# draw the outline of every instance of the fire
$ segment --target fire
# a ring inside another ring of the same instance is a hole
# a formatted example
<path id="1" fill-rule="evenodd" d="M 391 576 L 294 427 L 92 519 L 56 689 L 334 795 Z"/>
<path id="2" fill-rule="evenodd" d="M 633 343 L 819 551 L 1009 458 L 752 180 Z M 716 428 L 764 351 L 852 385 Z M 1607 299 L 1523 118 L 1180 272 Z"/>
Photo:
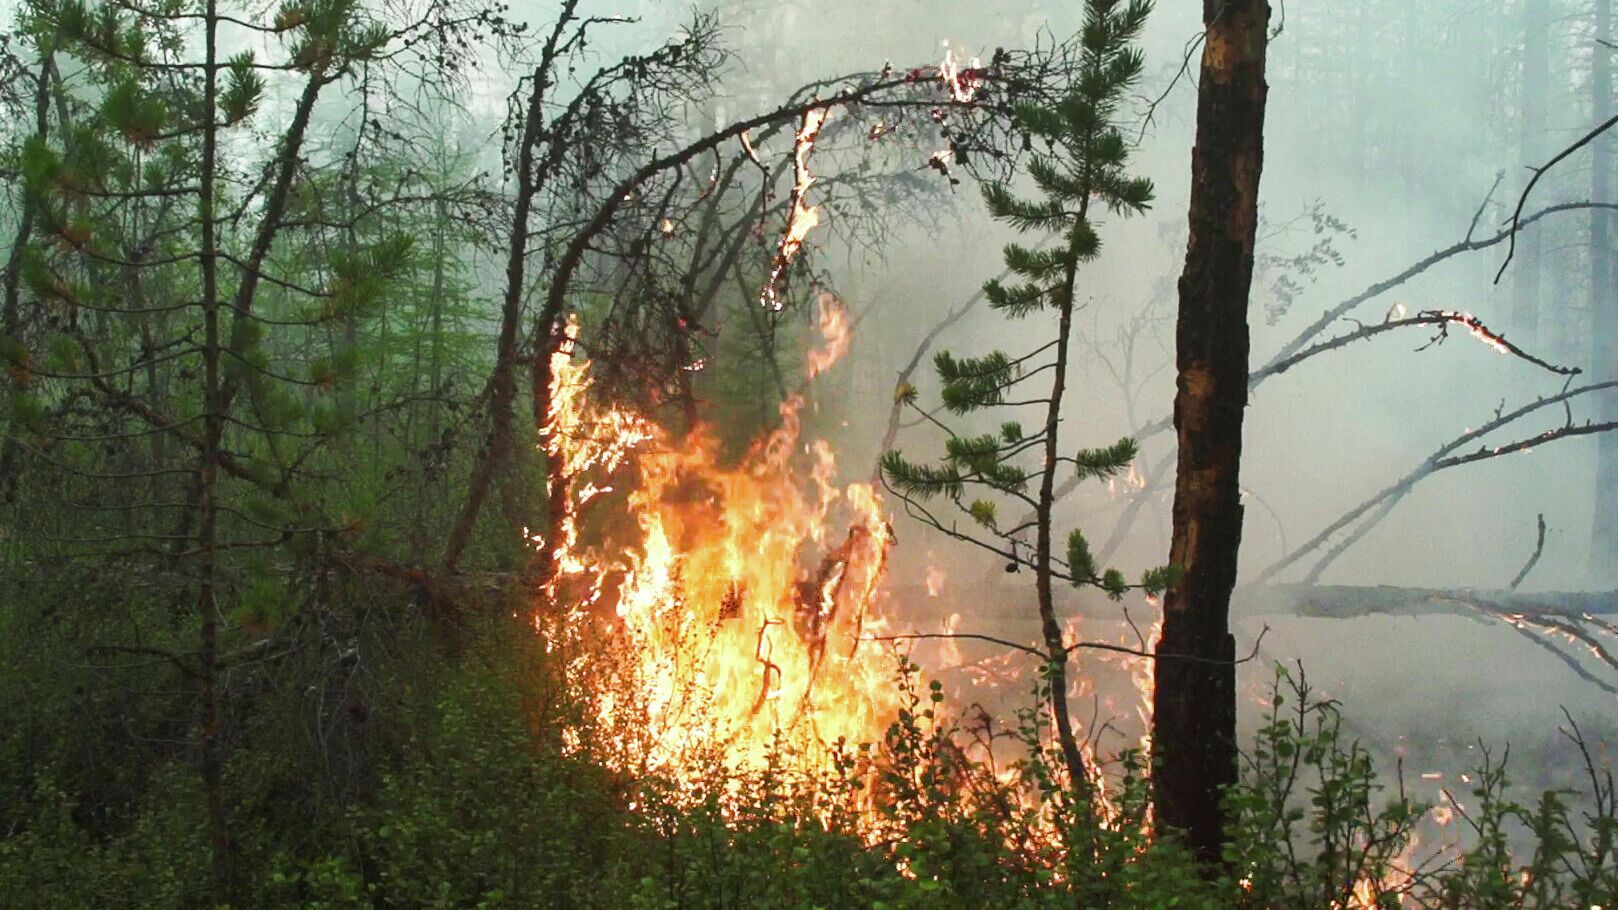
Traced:
<path id="1" fill-rule="evenodd" d="M 820 223 L 819 209 L 807 203 L 807 194 L 815 179 L 809 168 L 809 158 L 820 131 L 830 116 L 830 108 L 815 108 L 804 112 L 798 129 L 795 134 L 793 164 L 794 183 L 787 225 L 774 257 L 769 275 L 760 297 L 760 303 L 775 312 L 781 311 L 785 305 L 779 296 L 779 284 L 810 231 Z"/>
<path id="2" fill-rule="evenodd" d="M 961 67 L 955 58 L 953 49 L 946 44 L 945 55 L 938 68 L 939 77 L 949 92 L 953 101 L 964 104 L 973 102 L 984 81 L 985 75 L 981 60 L 976 57 L 971 58 L 965 68 Z"/>
<path id="3" fill-rule="evenodd" d="M 847 353 L 852 339 L 852 325 L 849 320 L 847 307 L 831 293 L 821 292 L 817 297 L 820 329 L 825 342 L 824 347 L 810 351 L 807 356 L 807 377 L 812 379 L 826 371 Z"/>
<path id="4" fill-rule="evenodd" d="M 587 362 L 571 350 L 578 326 L 569 325 L 566 349 L 555 354 L 553 409 L 544 429 L 545 446 L 562 471 L 551 492 L 560 514 L 549 545 L 556 566 L 535 624 L 561 668 L 561 684 L 591 707 L 561 734 L 566 745 L 592 744 L 611 767 L 685 780 L 716 760 L 733 769 L 760 768 L 768 761 L 799 761 L 803 770 L 818 768 L 829 744 L 877 741 L 899 705 L 891 662 L 868 637 L 883 625 L 874 608 L 893 537 L 879 497 L 869 484 L 838 485 L 830 446 L 800 438 L 801 396 L 780 406 L 780 427 L 755 443 L 737 465 L 724 461 L 716 436 L 703 426 L 678 439 L 643 417 L 593 401 Z M 825 346 L 811 355 L 811 373 L 822 370 L 847 348 L 848 326 L 840 304 L 823 301 Z M 586 501 L 591 535 L 603 542 L 587 544 L 580 539 Z"/>

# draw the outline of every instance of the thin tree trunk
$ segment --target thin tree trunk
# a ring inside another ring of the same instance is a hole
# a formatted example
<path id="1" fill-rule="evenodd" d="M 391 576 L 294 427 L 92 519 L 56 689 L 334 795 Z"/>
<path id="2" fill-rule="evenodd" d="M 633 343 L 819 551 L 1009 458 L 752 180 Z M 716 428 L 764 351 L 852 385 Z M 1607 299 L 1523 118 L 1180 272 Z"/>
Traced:
<path id="1" fill-rule="evenodd" d="M 1265 65 L 1270 9 L 1265 0 L 1204 0 L 1206 36 L 1201 65 L 1196 142 L 1193 152 L 1187 260 L 1179 285 L 1180 302 L 1177 329 L 1177 387 L 1174 421 L 1178 436 L 1178 465 L 1170 560 L 1183 574 L 1165 596 L 1162 632 L 1155 650 L 1195 658 L 1156 661 L 1153 731 L 1153 754 L 1157 817 L 1166 828 L 1178 830 L 1198 857 L 1212 869 L 1220 859 L 1223 830 L 1222 789 L 1236 781 L 1234 640 L 1228 629 L 1230 595 L 1235 581 L 1242 520 L 1239 480 L 1243 412 L 1247 401 L 1249 339 L 1247 317 L 1253 262 L 1266 95 Z"/>
<path id="2" fill-rule="evenodd" d="M 1056 500 L 1055 479 L 1059 462 L 1059 432 L 1072 328 L 1077 263 L 1075 258 L 1068 263 L 1061 295 L 1054 372 L 1044 428 L 1043 466 L 1036 508 L 1035 576 L 1037 602 L 1047 656 L 1051 703 L 1058 740 L 1074 792 L 1088 791 L 1089 780 L 1071 721 L 1068 702 L 1067 670 L 1068 654 L 1061 624 L 1056 615 L 1053 587 L 1053 507 Z M 1087 198 L 1081 205 L 1079 223 L 1085 222 L 1088 206 Z"/>
<path id="3" fill-rule="evenodd" d="M 216 0 L 208 0 L 205 15 L 205 40 L 204 91 L 200 189 L 202 311 L 204 323 L 204 434 L 198 469 L 197 493 L 199 578 L 197 606 L 200 626 L 199 675 L 201 712 L 200 767 L 206 802 L 212 865 L 212 903 L 217 906 L 229 906 L 233 896 L 232 846 L 222 784 L 223 757 L 217 672 L 219 623 L 216 593 L 217 477 L 224 427 L 224 398 L 221 380 L 220 308 L 218 287 L 214 189 L 216 165 L 217 95 Z"/>
<path id="4" fill-rule="evenodd" d="M 35 202 L 24 189 L 21 216 L 3 279 L 3 303 L 0 307 L 0 337 L 12 344 L 20 344 L 21 315 L 20 310 L 20 282 L 23 259 L 31 238 L 36 212 Z M 42 143 L 48 136 L 48 117 L 50 94 L 50 80 L 54 59 L 53 52 L 46 52 L 40 64 L 35 95 L 35 134 Z M 7 435 L 0 443 L 0 501 L 9 501 L 15 496 L 16 476 L 19 466 L 20 447 L 13 435 Z"/>
<path id="5" fill-rule="evenodd" d="M 467 499 L 448 540 L 443 563 L 446 571 L 456 572 L 491 486 L 514 448 L 514 438 L 518 334 L 525 281 L 525 264 L 531 207 L 535 192 L 533 151 L 543 124 L 543 103 L 548 72 L 543 65 L 534 71 L 534 86 L 526 113 L 516 167 L 517 190 L 506 265 L 506 286 L 502 305 L 500 329 L 496 344 L 496 360 L 490 384 L 490 428 L 469 484 Z M 545 351 L 535 351 L 535 357 L 545 357 Z"/>
<path id="6" fill-rule="evenodd" d="M 1611 211 L 1596 208 L 1591 212 L 1590 253 L 1591 364 L 1597 379 L 1618 378 L 1618 301 L 1614 294 L 1618 284 L 1618 257 L 1614 257 Z M 1589 572 L 1592 582 L 1609 585 L 1618 580 L 1618 434 L 1602 434 L 1597 443 L 1597 465 L 1593 495 L 1594 515 L 1589 557 Z M 1613 106 L 1610 38 L 1611 34 L 1611 0 L 1596 0 L 1592 82 L 1592 123 L 1602 123 L 1611 116 Z M 1613 149 L 1610 136 L 1598 137 L 1593 144 L 1592 201 L 1607 201 L 1612 194 Z M 1597 421 L 1608 422 L 1618 420 L 1618 394 L 1609 391 L 1598 396 L 1595 409 Z"/>

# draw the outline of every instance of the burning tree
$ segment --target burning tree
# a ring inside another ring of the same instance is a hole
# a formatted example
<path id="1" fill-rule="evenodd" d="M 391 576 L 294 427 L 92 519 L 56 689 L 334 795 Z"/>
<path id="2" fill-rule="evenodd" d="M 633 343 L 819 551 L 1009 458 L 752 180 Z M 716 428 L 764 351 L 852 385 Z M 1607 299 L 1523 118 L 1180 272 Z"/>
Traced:
<path id="1" fill-rule="evenodd" d="M 915 518 L 1005 559 L 1008 571 L 1032 569 L 1043 640 L 1034 652 L 1045 662 L 1050 706 L 1071 787 L 1082 791 L 1092 778 L 1067 706 L 1069 657 L 1082 644 L 1068 641 L 1056 612 L 1053 589 L 1057 581 L 1098 588 L 1116 599 L 1132 587 L 1118 570 L 1099 566 L 1081 529 L 1068 531 L 1064 552 L 1057 553 L 1054 508 L 1058 473 L 1069 471 L 1078 479 L 1111 477 L 1126 469 L 1138 451 L 1132 439 L 1067 454 L 1058 433 L 1064 408 L 1080 267 L 1098 257 L 1102 245 L 1091 214 L 1096 204 L 1122 216 L 1143 212 L 1153 199 L 1150 181 L 1127 174 L 1129 146 L 1117 126 L 1119 104 L 1141 73 L 1142 57 L 1134 43 L 1152 7 L 1147 1 L 1090 0 L 1080 43 L 1077 77 L 1068 94 L 1052 105 L 1022 104 L 1015 110 L 1016 124 L 1041 145 L 1025 168 L 1041 198 L 1022 199 L 1006 183 L 987 182 L 983 196 L 993 216 L 1020 231 L 1056 235 L 1059 244 L 1041 249 L 1013 243 L 1004 250 L 1008 271 L 1022 280 L 1009 286 L 997 279 L 984 285 L 986 301 L 1010 319 L 1055 316 L 1055 337 L 1020 356 L 999 352 L 963 359 L 942 351 L 933 362 L 942 383 L 942 410 L 958 416 L 988 409 L 1037 408 L 1037 429 L 1009 419 L 994 433 L 968 436 L 916 406 L 916 389 L 903 385 L 895 394 L 947 434 L 945 460 L 933 466 L 914 463 L 892 450 L 881 460 L 885 479 Z M 941 496 L 973 524 L 973 531 L 961 531 L 954 519 L 931 511 L 924 502 Z M 1032 516 L 1011 526 L 1001 523 L 999 503 L 1015 503 L 1032 510 Z M 1156 593 L 1171 579 L 1168 568 L 1148 570 L 1137 586 Z M 1029 398 L 1015 394 L 1037 382 L 1044 387 Z"/>

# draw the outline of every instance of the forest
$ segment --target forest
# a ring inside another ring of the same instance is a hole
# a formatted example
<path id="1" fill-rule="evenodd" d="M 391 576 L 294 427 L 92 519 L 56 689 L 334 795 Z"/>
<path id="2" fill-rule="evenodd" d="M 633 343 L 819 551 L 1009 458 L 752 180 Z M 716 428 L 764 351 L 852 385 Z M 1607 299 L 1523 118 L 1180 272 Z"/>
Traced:
<path id="1" fill-rule="evenodd" d="M 1618 32 L 1612 1 L 998 0 L 994 3 L 708 0 L 0 0 L 0 906 L 23 908 L 1215 908 L 1315 910 L 1618 908 Z"/>

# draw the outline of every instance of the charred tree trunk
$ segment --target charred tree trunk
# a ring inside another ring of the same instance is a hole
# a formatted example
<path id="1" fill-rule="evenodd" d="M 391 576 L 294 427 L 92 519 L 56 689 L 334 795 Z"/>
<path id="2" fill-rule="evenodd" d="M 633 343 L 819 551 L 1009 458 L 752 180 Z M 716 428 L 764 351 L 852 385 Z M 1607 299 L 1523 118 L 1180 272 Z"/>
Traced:
<path id="1" fill-rule="evenodd" d="M 1524 42 L 1519 105 L 1520 149 L 1523 162 L 1531 167 L 1541 163 L 1545 149 L 1547 92 L 1549 77 L 1549 26 L 1546 0 L 1524 0 L 1523 11 Z M 1519 238 L 1518 263 L 1515 268 L 1512 307 L 1512 326 L 1519 342 L 1533 343 L 1537 341 L 1542 292 L 1542 236 L 1537 233 L 1525 233 Z"/>
<path id="2" fill-rule="evenodd" d="M 1189 657 L 1156 662 L 1153 738 L 1157 814 L 1165 828 L 1178 830 L 1200 859 L 1211 866 L 1220 860 L 1223 826 L 1221 791 L 1236 780 L 1234 640 L 1228 629 L 1230 595 L 1235 581 L 1242 520 L 1239 483 L 1243 412 L 1247 401 L 1249 341 L 1247 311 L 1252 274 L 1266 96 L 1265 65 L 1270 9 L 1265 0 L 1204 0 L 1206 37 L 1201 66 L 1196 142 L 1193 152 L 1187 260 L 1179 285 L 1180 300 L 1177 327 L 1177 391 L 1174 414 L 1179 446 L 1170 560 L 1183 574 L 1165 596 L 1163 625 L 1156 651 Z"/>
<path id="3" fill-rule="evenodd" d="M 1591 366 L 1597 379 L 1618 378 L 1618 301 L 1614 294 L 1618 284 L 1618 257 L 1613 256 L 1612 212 L 1596 208 L 1591 212 L 1590 253 Z M 1618 434 L 1603 434 L 1599 437 L 1594 495 L 1594 518 L 1589 559 L 1591 581 L 1608 585 L 1618 579 L 1618 465 Z M 1613 107 L 1610 39 L 1611 31 L 1611 0 L 1596 0 L 1592 80 L 1592 122 L 1599 124 L 1611 117 Z M 1592 201 L 1605 202 L 1611 197 L 1614 160 L 1611 137 L 1605 134 L 1593 141 Z M 1618 421 L 1618 392 L 1602 392 L 1595 407 L 1597 419 L 1602 422 Z"/>

